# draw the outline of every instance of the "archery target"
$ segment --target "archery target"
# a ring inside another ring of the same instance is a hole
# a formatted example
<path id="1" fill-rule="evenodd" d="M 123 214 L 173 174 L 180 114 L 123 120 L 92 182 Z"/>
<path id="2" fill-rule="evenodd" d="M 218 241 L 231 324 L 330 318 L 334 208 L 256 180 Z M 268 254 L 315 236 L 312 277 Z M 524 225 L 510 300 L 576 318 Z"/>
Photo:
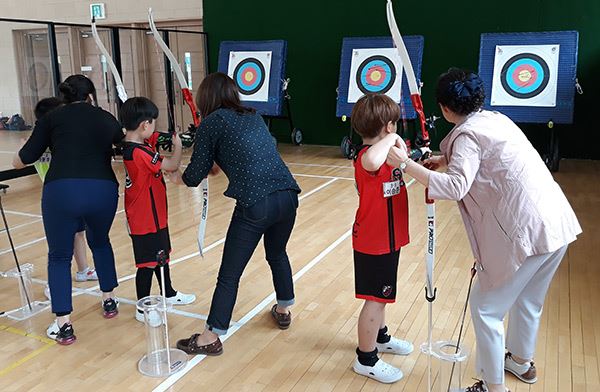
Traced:
<path id="1" fill-rule="evenodd" d="M 232 51 L 229 56 L 228 75 L 235 81 L 239 91 L 241 101 L 268 102 L 269 84 L 272 52 L 268 51 L 244 52 L 238 52 Z"/>
<path id="2" fill-rule="evenodd" d="M 370 93 L 378 93 L 385 94 L 392 98 L 395 102 L 400 103 L 401 97 L 402 69 L 401 61 L 396 48 L 377 48 L 375 49 L 353 49 L 349 81 L 348 98 L 348 103 L 355 103 L 364 95 Z"/>
<path id="3" fill-rule="evenodd" d="M 517 106 L 540 107 L 552 107 L 556 106 L 559 53 L 560 45 L 555 45 L 496 46 L 491 96 L 491 106 Z"/>

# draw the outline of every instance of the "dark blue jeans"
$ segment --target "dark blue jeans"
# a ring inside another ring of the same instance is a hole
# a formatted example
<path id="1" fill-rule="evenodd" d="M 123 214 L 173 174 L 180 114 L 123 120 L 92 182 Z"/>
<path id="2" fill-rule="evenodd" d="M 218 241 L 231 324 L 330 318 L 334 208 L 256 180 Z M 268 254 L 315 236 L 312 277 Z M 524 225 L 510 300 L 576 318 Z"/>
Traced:
<path id="1" fill-rule="evenodd" d="M 85 224 L 88 245 L 92 251 L 94 263 L 99 280 L 100 287 L 103 292 L 110 292 L 118 285 L 113 251 L 109 239 L 109 231 L 115 216 L 118 199 L 118 186 L 114 181 L 91 179 L 58 179 L 44 185 L 42 199 L 42 210 L 43 220 L 48 246 L 48 279 L 52 302 L 52 312 L 61 315 L 69 314 L 72 310 L 71 283 L 71 262 L 73 254 L 74 236 L 79 229 L 82 219 Z"/>
<path id="2" fill-rule="evenodd" d="M 222 260 L 207 322 L 208 329 L 221 336 L 227 332 L 231 319 L 234 306 L 236 301 L 240 277 L 263 235 L 267 261 L 270 267 L 278 305 L 283 306 L 291 306 L 294 302 L 294 294 L 291 268 L 288 256 L 286 252 L 286 246 L 294 226 L 298 204 L 297 192 L 292 190 L 285 190 L 272 193 L 251 207 L 245 208 L 238 204 L 235 208 L 226 238 Z"/>

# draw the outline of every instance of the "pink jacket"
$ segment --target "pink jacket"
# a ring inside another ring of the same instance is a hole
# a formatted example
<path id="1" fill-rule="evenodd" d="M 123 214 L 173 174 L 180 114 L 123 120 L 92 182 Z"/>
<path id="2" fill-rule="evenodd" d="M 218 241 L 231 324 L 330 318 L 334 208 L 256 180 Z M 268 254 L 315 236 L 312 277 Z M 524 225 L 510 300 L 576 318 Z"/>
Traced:
<path id="1" fill-rule="evenodd" d="M 478 267 L 478 271 L 481 287 L 486 290 L 500 286 L 512 277 L 528 256 L 552 252 L 574 241 L 582 230 L 570 205 L 558 184 L 554 180 L 540 156 L 517 125 L 504 115 L 497 112 L 479 111 L 471 114 L 461 123 L 456 125 L 441 143 L 440 148 L 449 165 L 446 173 L 431 172 L 429 180 L 429 195 L 434 199 L 457 200 L 458 204 Z"/>

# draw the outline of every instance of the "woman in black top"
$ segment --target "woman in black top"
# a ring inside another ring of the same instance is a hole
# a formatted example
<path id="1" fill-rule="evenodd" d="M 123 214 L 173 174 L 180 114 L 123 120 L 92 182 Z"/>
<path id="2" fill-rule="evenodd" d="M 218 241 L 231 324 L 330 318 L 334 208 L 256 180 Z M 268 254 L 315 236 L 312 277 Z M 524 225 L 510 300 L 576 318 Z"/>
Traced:
<path id="1" fill-rule="evenodd" d="M 48 245 L 48 277 L 53 311 L 57 318 L 47 331 L 48 336 L 65 345 L 73 343 L 76 339 L 69 319 L 72 311 L 71 288 L 71 261 L 73 253 L 74 236 L 81 220 L 85 221 L 87 241 L 92 251 L 102 293 L 104 317 L 112 319 L 118 312 L 112 289 L 118 286 L 113 253 L 108 234 L 116 212 L 118 197 L 118 184 L 111 166 L 112 145 L 120 142 L 124 135 L 118 121 L 109 113 L 93 105 L 96 101 L 94 84 L 83 75 L 72 75 L 59 85 L 59 89 L 66 104 L 44 116 L 37 122 L 30 138 L 15 156 L 13 162 L 14 168 L 21 168 L 38 160 L 46 149 L 50 148 L 52 156 L 49 170 L 45 178 L 42 196 L 42 211 L 44 227 Z"/>
<path id="2" fill-rule="evenodd" d="M 227 332 L 236 300 L 239 281 L 244 269 L 263 235 L 267 260 L 271 269 L 277 302 L 271 309 L 271 315 L 280 328 L 287 329 L 291 322 L 291 314 L 288 308 L 295 302 L 291 269 L 286 247 L 294 225 L 300 189 L 282 160 L 262 117 L 253 110 L 241 105 L 237 88 L 234 81 L 225 74 L 215 73 L 206 77 L 200 86 L 196 98 L 196 102 L 203 120 L 197 131 L 191 161 L 184 173 L 176 172 L 169 175 L 170 181 L 196 188 L 208 174 L 215 162 L 230 180 L 225 195 L 237 200 L 227 235 L 216 287 L 214 292 L 210 311 L 204 332 L 178 342 L 177 347 L 191 354 L 220 355 L 223 350 L 219 336 Z"/>

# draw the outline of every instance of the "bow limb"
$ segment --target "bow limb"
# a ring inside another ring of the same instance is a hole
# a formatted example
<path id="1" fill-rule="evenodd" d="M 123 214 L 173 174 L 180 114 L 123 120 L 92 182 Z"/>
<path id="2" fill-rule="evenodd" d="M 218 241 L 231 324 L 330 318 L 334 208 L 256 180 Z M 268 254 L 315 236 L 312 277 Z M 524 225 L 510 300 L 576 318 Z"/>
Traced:
<path id="1" fill-rule="evenodd" d="M 116 66 L 112 59 L 112 58 L 108 51 L 102 42 L 98 33 L 96 26 L 95 18 L 93 18 L 91 26 L 92 28 L 92 35 L 96 44 L 100 51 L 105 57 L 115 82 L 118 96 L 121 101 L 124 102 L 128 99 L 127 94 L 122 80 L 120 76 Z"/>
<path id="2" fill-rule="evenodd" d="M 411 96 L 411 101 L 419 119 L 421 134 L 425 146 L 429 146 L 429 133 L 427 129 L 423 106 L 419 87 L 413 67 L 407 50 L 397 25 L 394 15 L 392 2 L 391 0 L 387 0 L 387 17 L 388 23 L 394 44 L 396 47 L 400 58 L 403 64 L 405 71 Z"/>
<path id="3" fill-rule="evenodd" d="M 182 91 L 185 102 L 189 107 L 192 113 L 193 122 L 195 127 L 198 127 L 200 123 L 198 112 L 191 91 L 190 91 L 186 80 L 182 70 L 177 60 L 172 52 L 163 39 L 155 24 L 153 16 L 152 8 L 149 8 L 148 14 L 149 26 L 155 40 L 169 61 L 175 74 Z"/>

